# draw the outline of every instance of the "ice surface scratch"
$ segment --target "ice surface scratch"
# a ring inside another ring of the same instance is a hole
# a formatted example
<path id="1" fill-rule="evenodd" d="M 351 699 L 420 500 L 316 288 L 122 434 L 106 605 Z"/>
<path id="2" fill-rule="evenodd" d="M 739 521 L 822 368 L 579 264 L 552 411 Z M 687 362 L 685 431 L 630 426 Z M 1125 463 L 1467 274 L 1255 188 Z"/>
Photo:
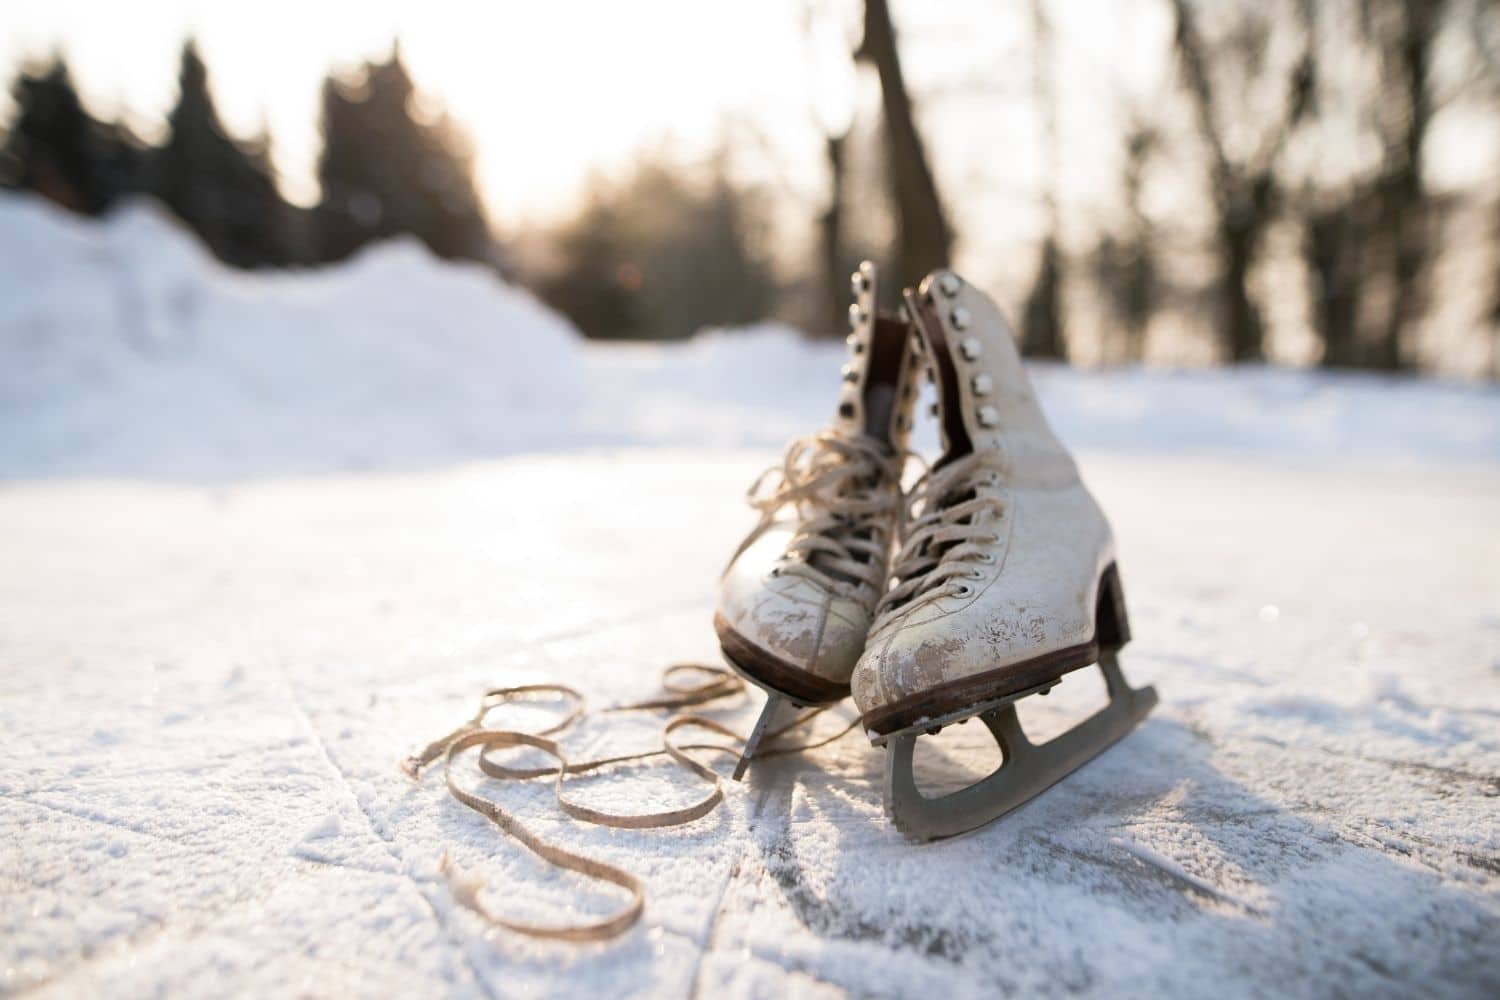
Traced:
<path id="1" fill-rule="evenodd" d="M 1260 908 L 1225 891 L 1205 880 L 1194 875 L 1173 859 L 1132 839 L 1123 837 L 1112 837 L 1109 842 L 1127 852 L 1139 860 L 1161 871 L 1172 879 L 1185 885 L 1218 901 L 1234 906 L 1254 915 L 1263 916 L 1263 912 Z"/>

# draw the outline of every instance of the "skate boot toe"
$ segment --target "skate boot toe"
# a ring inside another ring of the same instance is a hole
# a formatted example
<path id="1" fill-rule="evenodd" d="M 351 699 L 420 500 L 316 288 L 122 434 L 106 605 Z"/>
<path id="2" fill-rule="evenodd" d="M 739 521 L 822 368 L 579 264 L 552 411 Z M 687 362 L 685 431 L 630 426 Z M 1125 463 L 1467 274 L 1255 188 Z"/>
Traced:
<path id="1" fill-rule="evenodd" d="M 857 602 L 829 593 L 810 595 L 815 589 L 805 582 L 781 592 L 763 591 L 754 602 L 724 601 L 714 623 L 724 654 L 736 668 L 756 682 L 807 703 L 822 703 L 847 697 L 850 674 L 863 647 L 869 616 Z"/>

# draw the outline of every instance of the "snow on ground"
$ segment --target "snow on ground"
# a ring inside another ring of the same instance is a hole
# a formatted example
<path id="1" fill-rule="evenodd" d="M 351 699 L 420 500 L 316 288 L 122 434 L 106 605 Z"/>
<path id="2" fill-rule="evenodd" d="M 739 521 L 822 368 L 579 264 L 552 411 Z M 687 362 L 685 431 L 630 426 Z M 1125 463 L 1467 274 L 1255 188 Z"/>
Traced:
<path id="1" fill-rule="evenodd" d="M 413 246 L 378 247 L 337 271 L 266 278 L 223 274 L 154 212 L 141 206 L 104 225 L 83 224 L 26 201 L 0 199 L 0 893 L 0 992 L 225 995 L 913 995 L 1497 995 L 1500 949 L 1500 394 L 1490 387 L 1287 373 L 1038 372 L 1039 391 L 1116 524 L 1136 640 L 1122 658 L 1133 683 L 1155 683 L 1163 702 L 1137 733 L 1045 796 L 982 832 L 939 845 L 909 846 L 883 820 L 880 754 L 855 734 L 805 757 L 763 762 L 708 819 L 670 831 L 613 831 L 566 820 L 542 783 L 501 786 L 495 794 L 539 832 L 643 874 L 649 899 L 643 924 L 615 943 L 578 947 L 489 933 L 453 901 L 435 865 L 443 848 L 490 877 L 492 898 L 539 920 L 610 909 L 616 897 L 547 868 L 447 797 L 436 774 L 413 786 L 394 762 L 461 719 L 485 686 L 554 678 L 585 688 L 597 707 L 652 695 L 665 663 L 717 658 L 709 617 L 720 563 L 751 521 L 741 490 L 786 439 L 822 422 L 834 392 L 838 351 L 774 330 L 710 335 L 674 348 L 590 348 L 532 300 L 476 270 L 436 265 Z M 615 807 L 690 801 L 702 788 L 684 773 L 645 768 L 579 782 L 578 796 Z M 565 738 L 576 756 L 654 744 L 659 714 L 592 716 Z M 1043 733 L 1086 711 L 1100 684 L 1083 674 L 1021 710 Z M 923 766 L 940 780 L 986 763 L 980 732 L 945 730 Z M 743 732 L 758 698 L 713 713 Z"/>

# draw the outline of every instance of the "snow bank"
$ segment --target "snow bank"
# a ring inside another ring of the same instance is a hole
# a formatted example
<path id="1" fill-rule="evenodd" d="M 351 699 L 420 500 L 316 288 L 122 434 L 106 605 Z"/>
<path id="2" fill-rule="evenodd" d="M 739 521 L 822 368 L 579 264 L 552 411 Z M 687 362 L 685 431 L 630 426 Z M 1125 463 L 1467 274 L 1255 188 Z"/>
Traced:
<path id="1" fill-rule="evenodd" d="M 381 244 L 345 265 L 313 272 L 248 275 L 225 270 L 154 204 L 137 202 L 101 223 L 78 219 L 28 197 L 0 197 L 0 477 L 93 476 L 233 477 L 434 465 L 526 451 L 604 445 L 744 446 L 774 448 L 827 422 L 836 396 L 843 344 L 809 341 L 783 326 L 707 331 L 686 344 L 586 345 L 562 318 L 480 267 L 440 262 L 411 240 Z M 1137 451 L 1261 452 L 1294 457 L 1500 462 L 1500 393 L 1494 386 L 1267 369 L 1174 372 L 1134 369 L 1093 372 L 1038 365 L 1037 388 L 1059 432 L 1072 447 Z M 929 422 L 915 443 L 930 450 L 937 442 Z"/>
<path id="2" fill-rule="evenodd" d="M 248 474 L 418 463 L 532 447 L 565 429 L 581 395 L 581 352 L 577 335 L 564 320 L 480 267 L 439 262 L 412 240 L 372 247 L 345 266 L 307 273 L 239 274 L 219 267 L 194 240 L 152 203 L 134 203 L 100 224 L 79 220 L 32 199 L 0 198 L 0 474 Z"/>

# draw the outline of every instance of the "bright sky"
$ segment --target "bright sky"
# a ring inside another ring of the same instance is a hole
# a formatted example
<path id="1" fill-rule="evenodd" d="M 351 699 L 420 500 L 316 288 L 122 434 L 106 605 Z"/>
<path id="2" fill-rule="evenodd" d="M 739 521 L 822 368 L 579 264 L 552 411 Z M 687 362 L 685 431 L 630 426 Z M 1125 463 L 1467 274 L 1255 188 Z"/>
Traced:
<path id="1" fill-rule="evenodd" d="M 253 4 L 168 0 L 102 3 L 97 0 L 0 0 L 0 72 L 8 78 L 16 62 L 61 48 L 95 113 L 120 116 L 155 139 L 175 98 L 178 51 L 189 33 L 198 37 L 221 113 L 232 130 L 246 135 L 268 126 L 285 192 L 302 204 L 314 201 L 319 89 L 326 72 L 384 55 L 397 35 L 418 86 L 443 101 L 475 139 L 480 184 L 500 228 L 554 217 L 567 210 L 590 172 L 616 168 L 645 146 L 669 137 L 686 156 L 713 146 L 728 114 L 747 120 L 765 137 L 762 166 L 793 194 L 815 205 L 823 184 L 820 119 L 847 119 L 856 91 L 847 49 L 857 35 L 860 0 L 595 0 L 494 0 L 487 2 L 364 0 L 262 0 Z M 898 0 L 894 5 L 909 84 L 921 103 L 922 119 L 946 198 L 965 238 L 960 256 L 994 271 L 1039 224 L 1038 196 L 1045 167 L 1032 88 L 1029 3 L 947 0 L 942 5 Z M 1048 3 L 1055 24 L 1062 149 L 1058 177 L 1072 226 L 1097 223 L 1117 197 L 1120 120 L 1131 98 L 1151 110 L 1171 103 L 1170 20 L 1167 3 L 1154 0 Z M 1163 185 L 1167 199 L 1182 197 L 1181 183 Z M 1492 163 L 1483 148 L 1470 154 L 1475 163 Z M 813 10 L 812 43 L 802 24 Z"/>
<path id="2" fill-rule="evenodd" d="M 94 0 L 51 0 L 46 4 L 5 1 L 0 59 L 7 63 L 62 47 L 90 104 L 105 115 L 121 111 L 141 131 L 154 134 L 175 97 L 178 48 L 187 34 L 197 35 L 221 112 L 232 130 L 246 134 L 268 124 L 285 188 L 298 201 L 314 200 L 319 85 L 331 66 L 349 67 L 386 52 L 397 35 L 418 85 L 443 101 L 476 139 L 482 186 L 499 221 L 550 214 L 565 206 L 590 168 L 613 165 L 646 143 L 670 134 L 691 148 L 713 142 L 725 112 L 742 112 L 775 125 L 775 142 L 795 155 L 798 145 L 813 150 L 810 65 L 798 0 L 759 0 L 755 3 L 634 0 L 628 4 L 563 0 L 485 3 L 312 0 L 234 4 L 163 0 L 102 4 Z"/>
<path id="3" fill-rule="evenodd" d="M 417 84 L 443 100 L 476 139 L 482 186 L 498 222 L 544 217 L 565 209 L 590 170 L 619 164 L 644 145 L 670 135 L 689 152 L 713 144 L 726 114 L 741 114 L 764 132 L 785 175 L 816 191 L 821 151 L 817 117 L 844 119 L 851 113 L 853 74 L 846 54 L 859 22 L 857 0 L 634 0 L 627 4 L 577 0 L 397 3 L 392 0 L 264 0 L 256 5 L 162 0 L 101 4 L 94 0 L 0 1 L 0 20 L 8 27 L 0 44 L 0 67 L 62 47 L 90 106 L 102 114 L 122 113 L 138 130 L 155 135 L 175 97 L 178 48 L 189 33 L 198 37 L 223 117 L 240 134 L 270 127 L 284 186 L 296 201 L 314 200 L 318 88 L 330 66 L 348 67 L 384 53 L 398 34 Z M 945 97 L 926 110 L 935 120 L 959 111 L 967 127 L 955 131 L 944 159 L 960 165 L 980 155 L 1008 157 L 1005 174 L 1024 173 L 1030 140 L 995 146 L 1001 132 L 1034 134 L 1035 123 L 1007 121 L 1029 96 L 1025 4 L 1001 17 L 990 3 L 945 3 L 939 23 L 925 7 L 908 3 L 896 7 L 913 88 L 981 88 L 975 96 Z M 1126 33 L 1159 32 L 1154 20 L 1104 9 L 1075 26 L 1107 46 Z M 992 106 L 993 117 L 973 115 L 976 100 Z M 802 23 L 812 9 L 812 43 Z"/>

